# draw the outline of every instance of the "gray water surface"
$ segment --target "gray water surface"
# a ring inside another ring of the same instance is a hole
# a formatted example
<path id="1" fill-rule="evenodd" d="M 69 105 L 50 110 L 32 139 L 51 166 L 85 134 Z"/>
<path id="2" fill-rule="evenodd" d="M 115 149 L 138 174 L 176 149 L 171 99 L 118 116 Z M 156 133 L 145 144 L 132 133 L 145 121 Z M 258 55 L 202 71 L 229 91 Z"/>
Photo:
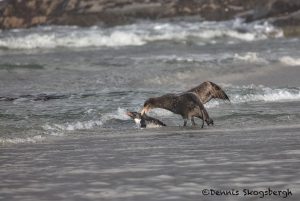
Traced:
<path id="1" fill-rule="evenodd" d="M 87 28 L 71 27 L 42 27 L 25 30 L 1 31 L 0 36 L 0 199 L 5 200 L 262 200 L 258 195 L 252 196 L 242 196 L 243 189 L 262 191 L 270 188 L 276 191 L 290 189 L 294 195 L 282 200 L 299 200 L 299 154 L 300 92 L 299 72 L 300 60 L 300 44 L 298 38 L 284 38 L 281 31 L 265 23 L 245 24 L 237 20 L 226 22 L 143 22 L 131 25 L 108 28 L 96 27 Z M 183 122 L 181 117 L 161 109 L 152 110 L 149 115 L 162 120 L 169 127 L 154 129 L 140 129 L 126 114 L 127 110 L 138 111 L 146 99 L 168 93 L 181 93 L 207 80 L 213 81 L 222 87 L 231 99 L 230 103 L 214 100 L 205 105 L 215 125 L 202 129 L 198 126 L 182 128 Z M 203 189 L 222 190 L 236 190 L 240 192 L 240 196 L 202 196 Z M 266 196 L 263 200 L 276 200 L 281 198 Z"/>
<path id="2" fill-rule="evenodd" d="M 261 200 L 258 195 L 250 195 L 244 196 L 243 189 L 265 191 L 268 187 L 275 191 L 290 189 L 292 195 L 285 199 L 277 196 L 265 196 L 263 200 L 298 200 L 300 187 L 299 172 L 299 125 L 289 127 L 272 127 L 261 129 L 216 129 L 212 130 L 208 129 L 203 130 L 175 128 L 161 129 L 153 131 L 136 131 L 118 132 L 114 134 L 94 135 L 73 139 L 69 138 L 59 141 L 37 144 L 33 146 L 25 145 L 19 145 L 15 148 L 2 148 L 0 158 L 2 162 L 1 167 L 1 199 L 6 200 L 160 200 Z M 201 193 L 205 189 L 239 191 L 239 195 L 218 196 L 214 195 L 205 196 Z"/>

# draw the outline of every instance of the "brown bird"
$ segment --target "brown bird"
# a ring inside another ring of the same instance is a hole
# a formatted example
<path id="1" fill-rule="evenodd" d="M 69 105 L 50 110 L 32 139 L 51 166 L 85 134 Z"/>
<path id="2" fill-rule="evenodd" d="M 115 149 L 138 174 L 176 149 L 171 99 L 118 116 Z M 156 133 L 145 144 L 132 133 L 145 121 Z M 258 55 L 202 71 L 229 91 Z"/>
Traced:
<path id="1" fill-rule="evenodd" d="M 207 103 L 209 101 L 213 98 L 216 98 L 230 101 L 230 100 L 226 93 L 223 91 L 221 87 L 214 83 L 209 81 L 206 81 L 201 84 L 187 91 L 188 92 L 192 92 L 196 93 L 199 98 L 203 104 Z"/>
<path id="2" fill-rule="evenodd" d="M 202 129 L 204 125 L 204 121 L 206 121 L 207 125 L 214 124 L 212 119 L 209 116 L 204 106 L 202 105 L 214 98 L 216 98 L 231 101 L 227 95 L 221 87 L 214 83 L 209 81 L 207 81 L 181 94 L 168 94 L 158 97 L 150 98 L 144 102 L 144 106 L 141 111 L 141 114 L 143 114 L 151 109 L 156 108 L 160 108 L 168 110 L 176 114 L 181 115 L 184 120 L 184 127 L 187 123 L 187 119 L 191 119 L 192 124 L 195 125 L 194 117 L 202 119 Z"/>
<path id="3" fill-rule="evenodd" d="M 198 97 L 195 93 L 189 92 L 184 92 L 186 93 L 176 94 L 168 94 L 158 97 L 150 98 L 145 101 L 143 108 L 141 111 L 141 115 L 142 115 L 154 108 L 160 108 L 168 110 L 176 114 L 177 114 L 181 115 L 184 120 L 184 125 L 182 126 L 186 126 L 188 118 L 193 123 L 191 124 L 196 125 L 193 117 L 197 117 L 202 119 L 202 129 L 204 125 L 205 120 L 206 121 L 208 125 L 213 123 L 213 122 L 210 118 L 206 110 Z"/>

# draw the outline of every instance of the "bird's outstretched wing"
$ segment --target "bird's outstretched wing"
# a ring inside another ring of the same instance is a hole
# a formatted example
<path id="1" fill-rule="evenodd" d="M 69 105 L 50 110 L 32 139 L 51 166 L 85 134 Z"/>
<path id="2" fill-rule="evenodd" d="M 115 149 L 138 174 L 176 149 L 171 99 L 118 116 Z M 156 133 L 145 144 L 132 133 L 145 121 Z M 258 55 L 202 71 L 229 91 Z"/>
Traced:
<path id="1" fill-rule="evenodd" d="M 214 83 L 209 81 L 206 81 L 196 87 L 193 88 L 187 91 L 188 92 L 192 92 L 196 94 L 204 105 L 206 103 L 209 101 L 213 98 L 216 98 L 230 101 L 229 97 L 227 95 L 223 90 L 221 87 Z"/>

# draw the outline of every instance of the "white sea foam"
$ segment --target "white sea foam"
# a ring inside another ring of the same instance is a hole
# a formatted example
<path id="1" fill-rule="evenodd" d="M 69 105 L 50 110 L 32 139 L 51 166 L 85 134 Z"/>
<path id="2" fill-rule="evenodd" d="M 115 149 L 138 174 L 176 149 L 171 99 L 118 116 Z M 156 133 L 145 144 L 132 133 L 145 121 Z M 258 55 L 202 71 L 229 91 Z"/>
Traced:
<path id="1" fill-rule="evenodd" d="M 157 109 L 152 109 L 149 113 L 149 115 L 158 116 L 166 117 L 172 115 L 173 115 L 173 113 L 167 110 L 156 108 Z"/>
<path id="2" fill-rule="evenodd" d="M 81 121 L 71 122 L 60 124 L 45 124 L 43 127 L 44 130 L 48 131 L 50 135 L 53 135 L 58 136 L 63 135 L 62 131 L 67 131 L 82 130 L 91 129 L 97 126 L 99 126 L 103 125 L 103 122 L 100 120 L 91 120 L 89 121 Z"/>
<path id="3" fill-rule="evenodd" d="M 92 129 L 96 127 L 100 127 L 102 126 L 108 121 L 113 119 L 126 120 L 130 119 L 130 118 L 126 113 L 127 110 L 122 108 L 118 108 L 117 110 L 103 115 L 96 120 L 78 121 L 72 122 L 68 122 L 60 124 L 55 123 L 51 124 L 46 124 L 41 127 L 48 133 L 46 134 L 48 134 L 56 136 L 61 136 L 65 134 L 65 131 L 86 130 Z"/>
<path id="4" fill-rule="evenodd" d="M 189 41 L 199 45 L 203 45 L 207 43 L 216 43 L 227 38 L 243 41 L 252 41 L 265 39 L 269 37 L 281 37 L 281 31 L 268 24 L 261 25 L 255 24 L 246 24 L 239 20 L 234 21 L 220 22 L 174 22 L 170 23 L 154 22 L 143 22 L 135 24 L 114 27 L 110 28 L 94 27 L 89 28 L 69 27 L 50 27 L 34 28 L 27 30 L 9 31 L 1 34 L 0 43 L 0 47 L 11 49 L 26 49 L 45 48 L 68 47 L 110 47 L 133 46 L 138 46 L 157 41 L 166 40 L 168 41 L 185 42 Z"/>
<path id="5" fill-rule="evenodd" d="M 299 58 L 295 59 L 297 58 L 293 58 L 289 56 L 283 56 L 285 57 L 281 57 L 279 60 L 281 63 L 292 66 L 300 66 L 300 60 Z"/>
<path id="6" fill-rule="evenodd" d="M 35 135 L 37 136 L 22 138 L 5 138 L 1 137 L 0 140 L 0 145 L 3 144 L 1 145 L 13 144 L 30 143 L 35 143 L 40 142 L 46 139 L 44 138 L 46 137 L 39 135 Z"/>
<path id="7" fill-rule="evenodd" d="M 168 63 L 172 64 L 175 63 L 198 63 L 209 62 L 222 61 L 228 59 L 232 59 L 236 56 L 228 53 L 221 53 L 223 54 L 213 55 L 213 56 L 209 54 L 198 54 L 180 55 L 166 55 L 156 56 L 154 59 Z"/>
<path id="8" fill-rule="evenodd" d="M 233 100 L 233 102 L 242 102 L 257 101 L 261 101 L 272 102 L 290 100 L 299 100 L 300 98 L 300 93 L 292 93 L 288 91 L 282 90 L 275 90 L 269 89 L 271 90 L 265 90 L 265 93 L 263 94 L 252 94 L 241 96 L 236 96 Z"/>
<path id="9" fill-rule="evenodd" d="M 105 122 L 112 119 L 127 120 L 131 119 L 130 118 L 126 113 L 127 113 L 127 110 L 123 108 L 118 108 L 117 110 L 110 113 L 107 113 L 103 115 L 101 119 L 102 119 L 103 122 Z"/>
<path id="10" fill-rule="evenodd" d="M 232 103 L 240 103 L 258 101 L 272 102 L 287 101 L 300 100 L 300 89 L 294 89 L 296 88 L 290 89 L 286 88 L 278 89 L 274 89 L 267 87 L 262 86 L 262 85 L 258 86 L 252 85 L 248 85 L 250 86 L 235 87 L 235 90 L 238 89 L 235 93 L 230 95 L 230 99 Z"/>
<path id="11" fill-rule="evenodd" d="M 240 54 L 235 53 L 233 59 L 239 61 L 237 60 L 244 61 L 250 63 L 260 63 L 265 64 L 269 63 L 266 59 L 259 57 L 256 52 L 247 52 L 247 53 L 242 55 Z"/>
<path id="12" fill-rule="evenodd" d="M 220 105 L 220 102 L 216 100 L 212 100 L 204 105 L 206 106 L 204 107 L 208 108 L 212 108 L 216 107 Z"/>
<path id="13" fill-rule="evenodd" d="M 230 100 L 232 104 L 237 104 L 249 102 L 258 102 L 256 101 L 272 102 L 291 101 L 300 100 L 300 88 L 271 88 L 260 85 L 259 86 L 253 85 L 244 86 L 240 86 L 224 85 L 223 87 L 226 92 L 229 96 Z M 130 120 L 130 117 L 126 114 L 127 110 L 123 108 L 118 108 L 117 110 L 107 113 L 100 115 L 98 120 L 81 121 L 69 122 L 61 124 L 47 124 L 42 127 L 48 134 L 55 135 L 64 135 L 66 131 L 82 130 L 86 130 L 93 129 L 96 127 L 101 127 L 108 123 L 112 120 Z M 173 116 L 173 113 L 167 110 L 157 108 L 153 109 L 149 112 L 149 116 L 164 117 L 168 117 Z M 206 108 L 211 108 L 218 107 L 225 102 L 221 100 L 213 100 L 206 104 L 205 103 Z"/>
<path id="14" fill-rule="evenodd" d="M 139 45 L 143 45 L 145 42 L 142 41 L 140 37 L 137 36 L 133 33 L 124 32 L 120 31 L 115 31 L 110 34 L 106 35 L 100 31 L 93 30 L 87 31 L 82 31 L 79 29 L 74 31 L 69 35 L 66 34 L 62 35 L 56 35 L 55 31 L 48 33 L 32 33 L 28 35 L 24 36 L 20 36 L 0 39 L 0 47 L 5 47 L 11 49 L 26 49 L 45 48 L 68 47 L 99 47 L 103 46 L 112 47 L 116 46 Z"/>

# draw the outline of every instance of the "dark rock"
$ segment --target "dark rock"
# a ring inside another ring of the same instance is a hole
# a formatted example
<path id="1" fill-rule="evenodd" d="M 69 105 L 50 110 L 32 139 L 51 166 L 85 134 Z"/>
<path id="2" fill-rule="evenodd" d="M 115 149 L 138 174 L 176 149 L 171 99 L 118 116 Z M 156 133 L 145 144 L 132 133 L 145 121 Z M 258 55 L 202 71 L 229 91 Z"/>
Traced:
<path id="1" fill-rule="evenodd" d="M 298 11 L 291 14 L 285 16 L 279 17 L 272 19 L 272 21 L 275 26 L 280 26 L 283 31 L 285 36 L 292 36 L 290 37 L 299 36 L 300 34 L 300 11 Z"/>
<path id="2" fill-rule="evenodd" d="M 238 17 L 244 18 L 248 22 L 259 20 L 268 20 L 281 27 L 287 28 L 296 27 L 297 31 L 300 23 L 299 17 L 300 5 L 300 0 L 204 0 L 165 0 L 163 1 L 155 0 L 59 0 L 8 0 L 0 2 L 0 29 L 21 28 L 25 28 L 40 25 L 76 25 L 80 26 L 105 25 L 110 26 L 130 23 L 140 19 L 152 19 L 171 18 L 183 16 L 197 16 L 204 20 L 211 20 L 216 21 L 232 19 Z"/>

